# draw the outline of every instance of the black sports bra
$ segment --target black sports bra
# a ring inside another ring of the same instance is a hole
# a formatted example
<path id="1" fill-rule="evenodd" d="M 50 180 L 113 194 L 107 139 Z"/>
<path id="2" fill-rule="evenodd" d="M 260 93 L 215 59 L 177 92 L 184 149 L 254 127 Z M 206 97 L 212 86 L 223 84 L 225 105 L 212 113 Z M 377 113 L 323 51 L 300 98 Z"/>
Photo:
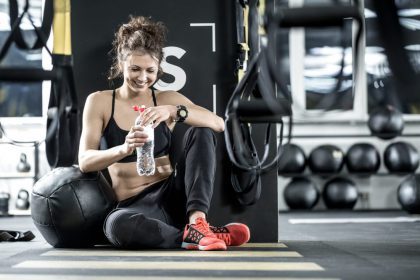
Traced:
<path id="1" fill-rule="evenodd" d="M 129 132 L 129 131 L 121 129 L 117 124 L 114 119 L 115 96 L 116 92 L 114 88 L 112 99 L 112 110 L 110 119 L 105 129 L 101 139 L 101 149 L 106 149 L 114 147 L 123 144 L 126 136 Z M 154 140 L 154 157 L 157 158 L 168 154 L 170 149 L 171 143 L 172 134 L 165 122 L 161 122 L 154 130 L 155 135 Z M 126 157 L 117 162 L 123 163 L 126 162 L 133 162 L 137 160 L 137 157 L 135 153 Z M 157 105 L 155 94 L 153 89 L 151 87 L 154 106 L 158 106 Z"/>

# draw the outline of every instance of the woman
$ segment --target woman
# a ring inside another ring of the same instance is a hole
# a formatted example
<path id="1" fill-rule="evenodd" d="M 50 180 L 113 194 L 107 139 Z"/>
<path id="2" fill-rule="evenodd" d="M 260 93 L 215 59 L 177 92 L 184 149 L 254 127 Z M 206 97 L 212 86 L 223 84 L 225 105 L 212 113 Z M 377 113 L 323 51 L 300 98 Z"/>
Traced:
<path id="1" fill-rule="evenodd" d="M 128 248 L 170 248 L 179 247 L 197 250 L 226 250 L 226 246 L 243 244 L 248 241 L 250 236 L 248 227 L 243 224 L 235 223 L 220 227 L 210 227 L 206 220 L 206 215 L 209 209 L 213 188 L 215 169 L 215 154 L 216 140 L 214 132 L 221 132 L 225 129 L 223 119 L 204 108 L 196 105 L 180 93 L 173 91 L 157 91 L 152 87 L 162 73 L 161 65 L 166 32 L 165 24 L 143 17 L 131 17 L 129 22 L 122 25 L 116 33 L 113 45 L 115 55 L 114 62 L 110 72 L 110 79 L 123 78 L 123 84 L 114 90 L 97 91 L 91 94 L 87 98 L 83 114 L 83 126 L 79 150 L 79 166 L 82 172 L 88 172 L 108 169 L 119 204 L 108 216 L 104 225 L 105 235 L 114 246 Z M 149 141 L 142 125 L 152 123 L 154 128 L 154 154 L 156 166 L 156 174 L 149 176 L 139 176 L 136 169 L 136 148 Z M 172 132 L 177 122 L 183 122 L 191 126 L 185 134 L 182 147 L 176 148 L 182 150 L 182 156 L 173 169 L 169 157 Z M 147 109 L 142 114 L 143 122 L 138 125 L 133 125 L 138 114 L 132 109 L 133 105 L 145 105 Z M 99 149 L 101 141 L 106 144 L 106 148 Z"/>

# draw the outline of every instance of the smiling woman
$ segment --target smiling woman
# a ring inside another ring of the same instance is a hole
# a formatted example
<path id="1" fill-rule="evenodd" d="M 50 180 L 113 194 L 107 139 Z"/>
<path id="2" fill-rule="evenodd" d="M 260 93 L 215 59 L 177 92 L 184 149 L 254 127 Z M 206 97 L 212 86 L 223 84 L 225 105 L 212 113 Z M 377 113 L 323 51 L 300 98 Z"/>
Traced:
<path id="1" fill-rule="evenodd" d="M 249 228 L 243 224 L 231 224 L 224 227 L 210 227 L 206 219 L 213 191 L 214 178 L 216 167 L 216 133 L 224 130 L 224 120 L 212 112 L 195 104 L 181 93 L 174 91 L 159 91 L 153 87 L 162 73 L 161 64 L 164 56 L 163 51 L 166 34 L 166 26 L 161 22 L 157 22 L 148 17 L 130 17 L 128 22 L 121 25 L 115 35 L 113 46 L 114 58 L 109 77 L 113 84 L 119 82 L 120 86 L 111 90 L 97 91 L 88 96 L 84 109 L 82 131 L 79 150 L 79 166 L 82 173 L 108 169 L 119 205 L 108 216 L 104 225 L 104 231 L 109 241 L 116 247 L 133 248 L 172 248 L 180 247 L 197 250 L 226 250 L 226 246 L 243 244 L 250 239 Z M 135 151 L 149 142 L 151 138 L 145 131 L 144 125 L 151 123 L 154 130 L 154 148 L 153 155 L 156 166 L 155 173 L 139 176 L 136 166 L 137 157 Z M 172 132 L 177 122 L 183 122 L 191 127 L 184 136 L 183 146 L 174 148 L 182 151 L 182 155 L 173 167 L 170 159 Z M 132 105 L 144 105 L 146 109 L 141 114 L 142 122 L 134 124 L 139 114 L 132 109 Z"/>

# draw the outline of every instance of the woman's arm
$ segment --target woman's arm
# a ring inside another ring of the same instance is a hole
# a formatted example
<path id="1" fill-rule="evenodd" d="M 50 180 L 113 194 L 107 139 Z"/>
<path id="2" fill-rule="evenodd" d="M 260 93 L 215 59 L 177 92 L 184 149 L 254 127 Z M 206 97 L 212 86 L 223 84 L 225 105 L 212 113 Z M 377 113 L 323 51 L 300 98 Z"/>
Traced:
<path id="1" fill-rule="evenodd" d="M 145 122 L 156 121 L 155 126 L 162 121 L 167 121 L 168 119 L 175 120 L 177 117 L 177 105 L 184 105 L 188 111 L 188 116 L 185 121 L 186 124 L 197 127 L 207 127 L 216 132 L 220 132 L 224 131 L 224 120 L 220 117 L 212 112 L 202 107 L 195 104 L 183 95 L 177 92 L 171 91 L 159 93 L 160 104 L 166 104 L 166 105 L 148 108 L 145 112 L 144 117 Z"/>
<path id="2" fill-rule="evenodd" d="M 105 120 L 102 109 L 108 107 L 103 93 L 98 92 L 88 95 L 83 113 L 83 123 L 78 155 L 79 167 L 82 172 L 87 172 L 98 171 L 106 168 L 110 165 L 120 160 L 133 152 L 136 147 L 143 145 L 147 136 L 146 134 L 142 133 L 143 128 L 139 127 L 133 127 L 128 134 L 124 143 L 106 150 L 99 150 L 100 141 L 102 134 L 102 130 L 104 126 Z"/>

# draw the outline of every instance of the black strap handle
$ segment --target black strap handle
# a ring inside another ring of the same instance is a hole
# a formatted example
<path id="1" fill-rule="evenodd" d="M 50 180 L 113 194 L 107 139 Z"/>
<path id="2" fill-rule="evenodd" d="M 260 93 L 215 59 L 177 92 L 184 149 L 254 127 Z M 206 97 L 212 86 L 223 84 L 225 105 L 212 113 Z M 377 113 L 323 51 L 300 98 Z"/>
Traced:
<path id="1" fill-rule="evenodd" d="M 290 101 L 286 99 L 277 99 L 279 103 L 283 105 L 283 109 L 274 113 L 263 99 L 254 99 L 250 101 L 243 100 L 238 98 L 233 104 L 233 108 L 236 112 L 240 121 L 248 123 L 278 123 L 282 122 L 282 117 L 291 115 L 291 108 Z"/>
<path id="2" fill-rule="evenodd" d="M 5 241 L 11 242 L 22 241 L 30 241 L 34 239 L 35 237 L 35 235 L 30 231 L 24 231 L 26 232 L 7 230 L 1 230 L 0 228 L 0 242 Z"/>
<path id="3" fill-rule="evenodd" d="M 313 6 L 315 7 L 307 6 L 306 7 L 292 8 L 283 8 L 268 14 L 268 19 L 277 22 L 278 26 L 283 28 L 298 27 L 323 27 L 342 26 L 345 18 L 352 18 L 360 22 L 363 20 L 357 6 Z"/>
<path id="4" fill-rule="evenodd" d="M 0 70 L 0 80 L 7 82 L 31 82 L 48 81 L 48 80 L 52 81 L 56 81 L 60 79 L 60 72 L 54 69 L 52 70 L 45 70 L 37 68 L 33 68 L 13 67 L 2 67 Z"/>

